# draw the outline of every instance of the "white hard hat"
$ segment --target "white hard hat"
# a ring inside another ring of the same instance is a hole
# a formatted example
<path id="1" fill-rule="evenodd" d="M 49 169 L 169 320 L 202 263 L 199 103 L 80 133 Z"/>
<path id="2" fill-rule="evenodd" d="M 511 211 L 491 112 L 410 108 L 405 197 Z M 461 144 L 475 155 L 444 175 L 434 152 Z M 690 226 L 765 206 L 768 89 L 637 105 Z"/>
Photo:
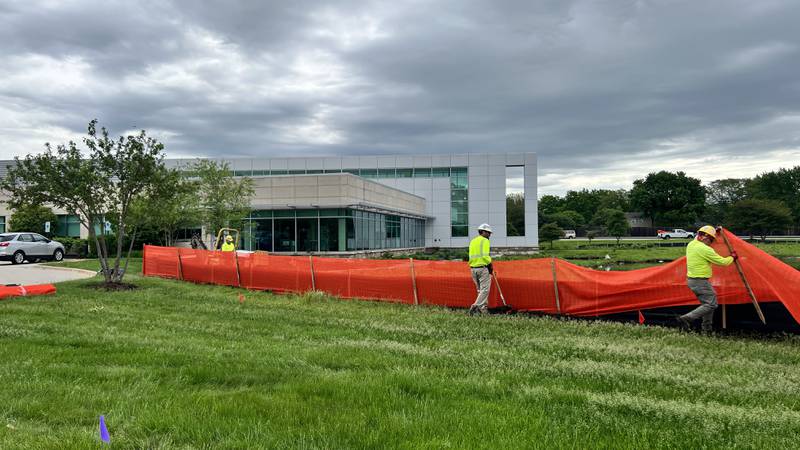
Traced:
<path id="1" fill-rule="evenodd" d="M 482 223 L 478 228 L 477 227 L 478 231 L 488 231 L 486 232 L 492 233 L 492 229 L 490 225 L 486 223 Z"/>

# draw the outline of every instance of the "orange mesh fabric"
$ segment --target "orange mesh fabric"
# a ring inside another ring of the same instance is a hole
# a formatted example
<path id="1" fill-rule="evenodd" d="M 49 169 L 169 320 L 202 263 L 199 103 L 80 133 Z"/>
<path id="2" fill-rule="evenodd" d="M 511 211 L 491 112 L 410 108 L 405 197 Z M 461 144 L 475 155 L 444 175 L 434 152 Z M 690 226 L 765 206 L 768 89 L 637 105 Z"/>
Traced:
<path id="1" fill-rule="evenodd" d="M 410 260 L 371 260 L 351 259 L 319 258 L 315 257 L 313 261 L 316 289 L 344 298 L 376 299 L 396 301 L 413 304 L 414 300 L 411 273 Z"/>
<path id="2" fill-rule="evenodd" d="M 0 286 L 0 299 L 23 296 L 28 296 L 52 294 L 56 292 L 55 286 L 51 284 L 46 284 L 42 285 L 16 286 Z"/>
<path id="3" fill-rule="evenodd" d="M 489 302 L 490 307 L 502 306 L 497 287 L 498 282 L 509 306 L 516 310 L 582 316 L 593 316 L 655 308 L 699 304 L 686 285 L 685 257 L 667 264 L 628 272 L 603 272 L 585 268 L 557 259 L 538 259 L 496 262 L 497 282 L 493 282 Z M 312 263 L 309 257 L 241 253 L 238 257 L 238 278 L 235 254 L 183 249 L 179 265 L 177 249 L 145 246 L 144 275 L 184 279 L 191 281 L 278 291 L 301 292 L 312 289 Z M 340 297 L 388 300 L 413 303 L 414 295 L 410 260 L 370 260 L 313 257 L 314 283 L 318 289 Z M 722 231 L 739 255 L 742 268 L 759 302 L 781 302 L 800 324 L 800 272 L 727 232 Z M 419 304 L 466 308 L 474 302 L 476 291 L 466 263 L 449 261 L 415 261 L 413 263 Z M 727 267 L 714 266 L 713 282 L 721 304 L 750 303 L 750 299 L 734 264 Z M 721 234 L 713 246 L 719 254 L 727 257 L 729 253 Z"/>

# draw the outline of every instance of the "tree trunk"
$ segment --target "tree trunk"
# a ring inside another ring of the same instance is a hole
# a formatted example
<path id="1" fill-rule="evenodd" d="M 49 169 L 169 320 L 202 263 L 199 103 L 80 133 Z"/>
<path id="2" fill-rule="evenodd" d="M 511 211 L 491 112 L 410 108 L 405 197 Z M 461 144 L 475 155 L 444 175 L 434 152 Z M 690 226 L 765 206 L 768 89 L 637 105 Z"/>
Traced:
<path id="1" fill-rule="evenodd" d="M 132 251 L 132 249 L 134 245 L 136 235 L 136 231 L 134 230 L 131 235 L 130 238 L 131 241 L 129 247 L 127 255 L 122 272 L 121 276 L 120 277 L 120 282 L 122 278 L 127 272 L 128 264 L 130 259 L 130 255 Z"/>

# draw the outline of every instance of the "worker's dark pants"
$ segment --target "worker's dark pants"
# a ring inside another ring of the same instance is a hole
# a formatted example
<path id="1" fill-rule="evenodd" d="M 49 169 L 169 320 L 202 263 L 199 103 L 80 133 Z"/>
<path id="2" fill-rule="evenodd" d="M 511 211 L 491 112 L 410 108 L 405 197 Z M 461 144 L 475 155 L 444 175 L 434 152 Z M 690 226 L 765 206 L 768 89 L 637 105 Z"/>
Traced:
<path id="1" fill-rule="evenodd" d="M 711 331 L 712 329 L 714 311 L 718 306 L 717 297 L 712 285 L 708 279 L 694 278 L 687 278 L 687 285 L 693 292 L 701 303 L 699 307 L 684 315 L 684 317 L 690 320 L 695 320 L 702 317 L 702 327 L 703 331 Z"/>

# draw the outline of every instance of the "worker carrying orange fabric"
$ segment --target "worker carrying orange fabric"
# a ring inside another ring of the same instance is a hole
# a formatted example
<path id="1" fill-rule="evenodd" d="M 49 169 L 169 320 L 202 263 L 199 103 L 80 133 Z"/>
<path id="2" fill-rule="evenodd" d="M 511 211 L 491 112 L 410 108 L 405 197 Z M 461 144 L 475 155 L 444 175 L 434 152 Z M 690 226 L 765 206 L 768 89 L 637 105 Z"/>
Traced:
<path id="1" fill-rule="evenodd" d="M 232 251 L 230 252 L 235 251 L 235 246 L 233 240 L 233 236 L 230 235 L 226 236 L 225 241 L 221 247 L 221 251 L 225 252 Z"/>
<path id="2" fill-rule="evenodd" d="M 686 328 L 690 328 L 693 321 L 702 318 L 702 332 L 712 332 L 713 314 L 718 305 L 716 292 L 709 281 L 712 275 L 712 265 L 728 266 L 739 258 L 734 250 L 729 257 L 721 257 L 711 246 L 715 240 L 717 231 L 714 227 L 707 225 L 698 230 L 696 238 L 689 243 L 686 249 L 687 285 L 693 292 L 701 303 L 699 307 L 678 318 L 680 325 Z"/>
<path id="3" fill-rule="evenodd" d="M 469 315 L 478 314 L 484 314 L 488 312 L 488 299 L 490 291 L 493 269 L 490 254 L 490 243 L 489 239 L 492 233 L 490 225 L 483 223 L 478 228 L 479 235 L 470 242 L 469 249 L 469 264 L 471 271 L 471 275 L 477 291 L 477 296 L 475 301 L 469 310 Z"/>

